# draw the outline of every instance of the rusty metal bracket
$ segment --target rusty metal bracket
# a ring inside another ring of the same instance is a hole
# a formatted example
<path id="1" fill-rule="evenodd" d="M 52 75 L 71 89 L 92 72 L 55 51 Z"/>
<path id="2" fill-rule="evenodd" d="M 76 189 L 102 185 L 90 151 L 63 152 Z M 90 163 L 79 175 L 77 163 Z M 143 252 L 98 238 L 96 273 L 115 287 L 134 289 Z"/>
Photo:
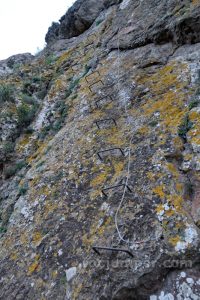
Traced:
<path id="1" fill-rule="evenodd" d="M 132 193 L 132 191 L 129 187 L 128 185 L 124 184 L 120 184 L 116 185 L 105 188 L 102 189 L 102 194 L 106 197 L 108 197 L 108 195 L 104 192 L 112 189 L 115 189 L 122 186 L 125 188 L 127 188 L 129 191 L 130 192 Z"/>
<path id="2" fill-rule="evenodd" d="M 114 150 L 119 150 L 120 151 L 122 156 L 125 156 L 124 152 L 121 148 L 117 147 L 115 148 L 111 148 L 97 152 L 98 158 L 99 156 L 100 160 L 104 160 L 103 159 L 100 154 L 103 153 L 110 152 Z"/>
<path id="3" fill-rule="evenodd" d="M 108 95 L 106 96 L 101 98 L 96 101 L 95 102 L 97 108 L 100 108 L 99 103 L 103 100 L 107 98 L 110 98 L 111 101 L 113 101 L 112 96 Z"/>
<path id="4" fill-rule="evenodd" d="M 102 80 L 97 80 L 99 81 L 94 82 L 88 86 L 89 89 L 91 93 L 95 93 L 94 92 L 92 89 L 92 87 L 96 84 L 100 82 L 102 85 L 103 87 L 104 85 L 104 84 Z"/>
<path id="5" fill-rule="evenodd" d="M 114 118 L 107 118 L 109 119 L 104 119 L 96 121 L 95 122 L 96 125 L 98 129 L 101 129 L 99 125 L 99 123 L 104 123 L 105 122 L 112 121 L 117 128 L 117 124 Z"/>
<path id="6" fill-rule="evenodd" d="M 111 83 L 107 84 L 109 83 L 106 84 L 105 82 L 104 87 L 102 90 L 105 90 L 114 86 L 116 83 Z"/>
<path id="7" fill-rule="evenodd" d="M 98 71 L 94 71 L 94 72 L 86 76 L 85 77 L 85 81 L 86 79 L 87 83 L 91 83 L 92 82 L 87 80 L 94 74 L 97 73 L 98 75 L 99 76 L 100 76 L 100 72 Z"/>
<path id="8" fill-rule="evenodd" d="M 133 258 L 134 256 L 129 250 L 125 249 L 115 248 L 109 247 L 93 246 L 92 249 L 95 250 L 93 251 L 99 255 L 100 255 L 102 254 L 98 251 L 100 250 L 113 251 L 118 252 L 122 252 L 126 253 Z"/>

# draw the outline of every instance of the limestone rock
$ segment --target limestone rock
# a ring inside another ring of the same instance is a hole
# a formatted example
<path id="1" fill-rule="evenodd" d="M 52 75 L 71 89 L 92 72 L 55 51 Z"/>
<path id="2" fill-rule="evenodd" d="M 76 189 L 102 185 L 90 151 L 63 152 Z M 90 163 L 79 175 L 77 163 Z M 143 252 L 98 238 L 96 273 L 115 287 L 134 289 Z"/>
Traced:
<path id="1" fill-rule="evenodd" d="M 47 47 L 37 57 L 18 57 L 21 62 L 16 69 L 11 58 L 10 68 L 4 60 L 0 65 L 6 66 L 0 79 L 0 84 L 2 95 L 0 105 L 0 271 L 0 299 L 94 300 L 120 300 L 124 299 L 143 300 L 199 299 L 200 291 L 199 271 L 200 227 L 200 164 L 199 160 L 200 130 L 200 97 L 199 80 L 200 76 L 199 1 L 152 0 L 134 1 L 108 1 L 78 0 L 58 24 L 54 24 L 47 34 Z"/>

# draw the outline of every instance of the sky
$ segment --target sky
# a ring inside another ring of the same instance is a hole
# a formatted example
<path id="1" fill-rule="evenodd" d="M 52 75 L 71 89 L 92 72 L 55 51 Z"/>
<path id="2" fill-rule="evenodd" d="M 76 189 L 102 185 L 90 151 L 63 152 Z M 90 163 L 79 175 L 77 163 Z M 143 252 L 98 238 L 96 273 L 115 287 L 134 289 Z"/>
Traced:
<path id="1" fill-rule="evenodd" d="M 5 59 L 14 54 L 29 52 L 35 54 L 38 50 L 43 48 L 45 44 L 45 36 L 49 27 L 53 21 L 58 21 L 61 17 L 67 10 L 76 0 L 0 0 L 0 60 Z"/>

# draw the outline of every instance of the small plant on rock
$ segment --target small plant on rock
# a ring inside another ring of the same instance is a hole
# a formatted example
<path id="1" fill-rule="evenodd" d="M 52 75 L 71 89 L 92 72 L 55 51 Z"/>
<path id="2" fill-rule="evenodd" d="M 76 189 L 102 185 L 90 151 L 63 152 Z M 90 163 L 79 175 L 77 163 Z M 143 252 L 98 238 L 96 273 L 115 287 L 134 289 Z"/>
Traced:
<path id="1" fill-rule="evenodd" d="M 189 110 L 193 109 L 193 108 L 198 106 L 200 102 L 199 100 L 196 99 L 192 100 L 189 104 L 188 109 L 189 107 Z"/>
<path id="2" fill-rule="evenodd" d="M 18 105 L 17 112 L 17 119 L 18 125 L 21 129 L 22 128 L 29 125 L 33 120 L 35 116 L 36 112 L 38 108 L 38 106 L 35 102 L 35 104 L 30 106 L 27 104 L 23 102 L 19 107 Z"/>
<path id="3" fill-rule="evenodd" d="M 11 85 L 7 85 L 3 84 L 5 85 L 0 85 L 0 103 L 9 102 L 14 102 L 14 90 L 12 86 Z"/>
<path id="4" fill-rule="evenodd" d="M 187 139 L 187 132 L 192 128 L 193 124 L 189 119 L 188 113 L 184 118 L 181 124 L 178 129 L 178 135 L 185 140 Z"/>
<path id="5" fill-rule="evenodd" d="M 6 156 L 12 153 L 13 153 L 15 146 L 16 145 L 12 142 L 8 142 L 10 141 L 6 142 L 5 142 L 3 146 L 3 152 L 5 156 L 6 154 Z"/>
<path id="6" fill-rule="evenodd" d="M 28 185 L 26 182 L 25 184 L 19 187 L 19 195 L 21 196 L 25 195 L 28 190 Z"/>

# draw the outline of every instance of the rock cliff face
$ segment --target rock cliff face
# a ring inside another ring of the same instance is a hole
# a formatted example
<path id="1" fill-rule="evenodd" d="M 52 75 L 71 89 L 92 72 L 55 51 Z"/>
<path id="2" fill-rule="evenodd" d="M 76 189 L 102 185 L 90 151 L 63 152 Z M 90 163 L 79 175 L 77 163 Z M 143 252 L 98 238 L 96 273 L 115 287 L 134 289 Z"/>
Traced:
<path id="1" fill-rule="evenodd" d="M 28 55 L 19 56 L 0 62 L 0 126 L 1 130 L 0 163 L 0 299 L 49 299 L 115 300 L 130 299 L 171 300 L 200 299 L 200 230 L 200 60 L 200 1 L 178 0 L 109 1 L 78 0 L 60 21 L 52 26 L 46 36 L 47 48 L 35 58 Z"/>

